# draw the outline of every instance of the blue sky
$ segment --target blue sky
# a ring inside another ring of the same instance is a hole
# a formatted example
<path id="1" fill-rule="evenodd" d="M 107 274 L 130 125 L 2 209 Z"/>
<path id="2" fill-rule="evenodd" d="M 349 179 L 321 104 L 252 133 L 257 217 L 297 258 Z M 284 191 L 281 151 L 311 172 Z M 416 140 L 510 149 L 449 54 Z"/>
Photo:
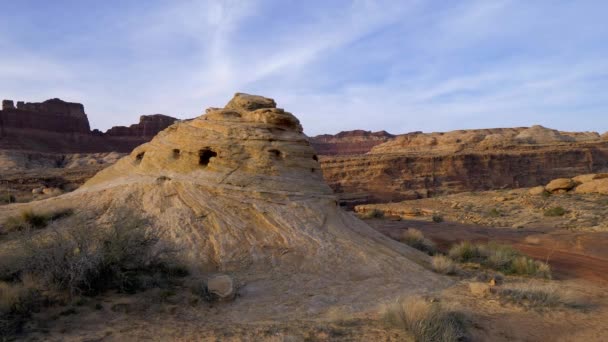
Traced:
<path id="1" fill-rule="evenodd" d="M 563 130 L 589 130 L 603 132 L 608 131 L 608 1 L 532 1 L 486 0 L 482 1 L 296 0 L 134 1 L 2 0 L 0 19 L 0 97 L 17 100 L 40 101 L 55 97 L 84 104 L 93 128 L 106 129 L 114 125 L 135 123 L 141 114 L 163 113 L 187 119 L 202 114 L 207 107 L 224 105 L 236 91 L 274 97 L 279 106 L 298 115 L 309 135 L 355 129 L 386 130 L 392 133 L 444 131 L 456 129 L 542 125 Z"/>

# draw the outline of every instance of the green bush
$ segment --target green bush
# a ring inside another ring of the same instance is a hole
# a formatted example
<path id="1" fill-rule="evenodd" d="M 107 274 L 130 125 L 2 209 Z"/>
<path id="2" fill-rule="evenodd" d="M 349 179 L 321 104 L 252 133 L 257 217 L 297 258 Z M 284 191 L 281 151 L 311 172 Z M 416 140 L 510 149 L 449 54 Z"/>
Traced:
<path id="1" fill-rule="evenodd" d="M 436 223 L 440 223 L 444 221 L 444 219 L 442 215 L 435 213 L 432 216 L 432 221 Z"/>
<path id="2" fill-rule="evenodd" d="M 418 297 L 413 297 L 398 301 L 386 307 L 384 311 L 384 320 L 392 326 L 403 329 L 411 334 L 415 341 L 421 342 L 426 341 L 447 342 L 467 340 L 468 335 L 466 329 L 466 321 L 462 313 L 446 310 L 437 302 L 432 303 Z"/>
<path id="3" fill-rule="evenodd" d="M 559 206 L 557 207 L 552 207 L 545 210 L 544 215 L 545 216 L 550 217 L 554 217 L 561 216 L 565 215 L 567 211 L 563 208 Z"/>
<path id="4" fill-rule="evenodd" d="M 434 243 L 430 240 L 424 237 L 423 233 L 419 230 L 412 228 L 408 228 L 403 234 L 400 240 L 401 242 L 406 244 L 412 247 L 432 255 L 436 251 L 436 247 Z"/>

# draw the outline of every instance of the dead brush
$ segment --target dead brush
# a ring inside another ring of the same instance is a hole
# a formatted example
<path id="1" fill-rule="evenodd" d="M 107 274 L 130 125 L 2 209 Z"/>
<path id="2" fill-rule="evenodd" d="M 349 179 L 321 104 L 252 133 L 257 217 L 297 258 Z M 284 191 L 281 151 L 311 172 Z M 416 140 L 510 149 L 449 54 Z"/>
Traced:
<path id="1" fill-rule="evenodd" d="M 415 341 L 435 341 L 439 342 L 458 341 L 466 340 L 467 336 L 466 325 L 466 321 L 463 314 L 453 311 L 446 310 L 437 302 L 430 302 L 420 297 L 409 297 L 395 302 L 386 306 L 383 311 L 383 316 L 386 323 L 390 325 L 404 330 L 411 334 Z"/>
<path id="2" fill-rule="evenodd" d="M 427 253 L 431 255 L 436 252 L 436 247 L 434 243 L 429 239 L 425 238 L 423 233 L 420 230 L 412 228 L 408 228 L 402 235 L 399 240 L 404 243 L 414 248 Z"/>

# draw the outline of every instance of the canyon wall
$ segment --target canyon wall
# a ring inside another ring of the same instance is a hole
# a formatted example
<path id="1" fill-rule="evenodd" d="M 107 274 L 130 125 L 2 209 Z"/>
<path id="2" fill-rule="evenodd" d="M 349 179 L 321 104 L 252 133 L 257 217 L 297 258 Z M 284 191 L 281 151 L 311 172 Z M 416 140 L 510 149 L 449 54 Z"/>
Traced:
<path id="1" fill-rule="evenodd" d="M 395 138 L 395 136 L 384 131 L 375 132 L 360 130 L 355 130 L 351 131 L 344 131 L 334 135 L 325 134 L 309 138 L 311 144 L 318 154 L 323 155 L 350 155 L 363 154 L 368 152 L 375 146 L 383 143 Z"/>
<path id="2" fill-rule="evenodd" d="M 0 149 L 44 152 L 49 153 L 72 153 L 129 152 L 135 147 L 148 141 L 159 132 L 178 120 L 162 114 L 140 116 L 140 123 L 126 127 L 122 126 L 114 127 L 104 133 L 97 130 L 91 131 L 87 115 L 82 104 L 67 102 L 55 98 L 39 103 L 27 103 L 20 101 L 15 105 L 13 100 L 4 100 L 0 112 Z"/>
<path id="3" fill-rule="evenodd" d="M 467 191 L 537 186 L 555 178 L 575 176 L 579 174 L 608 171 L 608 142 L 594 132 L 561 132 L 539 126 L 515 128 L 476 130 L 463 130 L 445 133 L 413 133 L 401 135 L 373 147 L 366 154 L 321 156 L 320 160 L 324 176 L 332 188 L 341 195 L 343 204 L 350 206 L 361 203 L 386 202 L 428 197 L 443 194 Z"/>

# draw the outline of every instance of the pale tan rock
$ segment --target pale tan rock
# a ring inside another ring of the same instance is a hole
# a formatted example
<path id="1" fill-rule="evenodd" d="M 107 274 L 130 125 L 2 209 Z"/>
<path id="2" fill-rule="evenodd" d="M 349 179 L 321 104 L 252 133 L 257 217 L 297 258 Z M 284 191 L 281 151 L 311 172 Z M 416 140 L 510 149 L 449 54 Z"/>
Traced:
<path id="1" fill-rule="evenodd" d="M 52 196 L 57 196 L 63 193 L 61 189 L 60 189 L 52 187 L 48 188 L 43 188 L 42 190 L 42 194 Z"/>
<path id="2" fill-rule="evenodd" d="M 33 195 L 38 195 L 43 193 L 44 188 L 35 188 L 31 190 Z"/>
<path id="3" fill-rule="evenodd" d="M 597 174 L 587 174 L 583 175 L 580 175 L 572 178 L 575 182 L 580 183 L 584 183 L 592 180 L 595 179 L 595 178 Z"/>
<path id="4" fill-rule="evenodd" d="M 233 280 L 230 276 L 226 275 L 217 275 L 208 280 L 207 285 L 208 291 L 212 294 L 216 295 L 219 299 L 223 301 L 230 300 L 234 298 L 236 293 L 234 284 Z"/>
<path id="5" fill-rule="evenodd" d="M 544 186 L 539 186 L 528 189 L 528 193 L 531 195 L 542 195 L 546 190 Z"/>
<path id="6" fill-rule="evenodd" d="M 491 287 L 490 283 L 476 282 L 473 282 L 469 283 L 469 289 L 471 293 L 472 294 L 476 296 L 483 297 L 488 296 L 491 292 Z"/>
<path id="7" fill-rule="evenodd" d="M 584 194 L 594 193 L 603 194 L 608 194 L 608 178 L 602 178 L 598 179 L 595 179 L 584 183 L 576 187 L 575 193 Z"/>
<path id="8" fill-rule="evenodd" d="M 36 208 L 45 212 L 60 206 L 94 217 L 101 224 L 117 219 L 119 210 L 145 217 L 152 227 L 159 229 L 165 242 L 174 244 L 192 273 L 228 272 L 240 281 L 256 284 L 242 291 L 258 291 L 284 297 L 287 289 L 291 297 L 314 291 L 329 292 L 345 283 L 349 283 L 349 296 L 339 300 L 345 305 L 352 300 L 373 302 L 384 296 L 413 292 L 421 288 L 440 288 L 446 285 L 446 281 L 430 270 L 430 257 L 385 236 L 340 207 L 332 190 L 324 181 L 316 155 L 295 116 L 279 108 L 272 108 L 274 100 L 238 94 L 228 108 L 211 110 L 205 115 L 172 125 L 113 165 L 100 172 L 76 191 L 51 199 L 36 202 Z"/>
<path id="9" fill-rule="evenodd" d="M 553 180 L 545 186 L 546 190 L 550 192 L 555 192 L 560 190 L 564 190 L 566 191 L 570 190 L 576 186 L 576 182 L 569 178 L 559 178 Z"/>

